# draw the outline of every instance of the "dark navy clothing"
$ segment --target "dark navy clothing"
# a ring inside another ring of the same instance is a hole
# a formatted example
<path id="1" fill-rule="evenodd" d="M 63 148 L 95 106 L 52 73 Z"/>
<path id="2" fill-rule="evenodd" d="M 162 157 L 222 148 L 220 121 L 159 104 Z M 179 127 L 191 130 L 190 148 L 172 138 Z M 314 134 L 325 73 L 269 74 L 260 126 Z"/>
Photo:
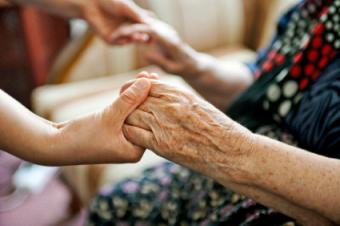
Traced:
<path id="1" fill-rule="evenodd" d="M 313 152 L 323 155 L 336 158 L 340 158 L 340 56 L 335 61 L 328 66 L 319 79 L 304 95 L 300 105 L 298 106 L 288 115 L 286 123 L 289 128 L 291 133 L 296 137 L 300 147 Z"/>
<path id="2" fill-rule="evenodd" d="M 340 158 L 340 56 L 339 56 L 328 65 L 319 78 L 304 94 L 302 100 L 299 105 L 294 108 L 288 115 L 285 120 L 284 125 L 289 132 L 293 135 L 300 147 L 312 152 L 331 157 Z M 301 2 L 282 16 L 278 22 L 277 33 L 269 47 L 258 51 L 258 56 L 256 62 L 252 64 L 246 64 L 254 74 L 259 65 L 267 58 L 268 51 L 275 41 L 283 35 L 290 20 L 293 14 L 300 7 Z M 262 107 L 254 106 L 257 112 L 252 115 L 256 123 L 276 123 L 265 121 L 269 118 L 268 112 L 264 112 Z M 235 112 L 238 116 L 242 112 Z M 266 120 L 262 121 L 261 116 Z M 226 111 L 232 115 L 233 113 Z M 242 117 L 240 121 L 242 124 Z"/>

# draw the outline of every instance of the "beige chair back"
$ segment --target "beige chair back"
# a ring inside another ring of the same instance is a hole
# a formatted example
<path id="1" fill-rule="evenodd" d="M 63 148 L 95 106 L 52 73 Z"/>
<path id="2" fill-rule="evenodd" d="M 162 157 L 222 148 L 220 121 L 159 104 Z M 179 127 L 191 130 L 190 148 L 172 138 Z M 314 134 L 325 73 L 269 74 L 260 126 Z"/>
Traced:
<path id="1" fill-rule="evenodd" d="M 278 15 L 278 11 L 272 8 L 282 8 L 281 5 L 287 5 L 296 0 L 183 0 L 136 0 L 137 3 L 144 7 L 153 11 L 162 20 L 174 26 L 184 40 L 199 51 L 212 51 L 216 49 L 229 47 L 242 46 L 255 50 L 261 45 L 268 42 L 269 36 L 274 29 L 274 25 Z M 73 51 L 64 51 L 55 67 L 52 71 L 50 78 L 52 83 L 60 83 L 77 81 L 86 79 L 127 72 L 143 66 L 139 49 L 134 46 L 120 47 L 112 47 L 108 46 L 99 39 L 90 35 L 80 46 L 78 42 L 79 48 L 73 48 Z"/>

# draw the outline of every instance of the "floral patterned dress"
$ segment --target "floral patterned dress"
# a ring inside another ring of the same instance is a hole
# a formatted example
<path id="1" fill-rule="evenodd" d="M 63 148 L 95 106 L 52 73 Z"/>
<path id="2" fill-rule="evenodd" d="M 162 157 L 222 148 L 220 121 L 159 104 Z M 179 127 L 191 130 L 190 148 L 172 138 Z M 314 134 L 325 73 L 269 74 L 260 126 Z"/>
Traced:
<path id="1" fill-rule="evenodd" d="M 337 53 L 340 46 L 340 0 L 307 0 L 301 2 L 283 16 L 279 23 L 277 35 L 268 48 L 260 53 L 256 64 L 249 65 L 258 80 L 250 89 L 248 96 L 255 97 L 262 92 L 262 97 L 254 101 L 254 109 L 258 109 L 257 113 L 248 117 L 238 117 L 246 114 L 249 109 L 248 101 L 233 106 L 227 113 L 236 120 L 250 129 L 254 132 L 265 135 L 289 144 L 299 146 L 308 150 L 331 157 L 340 158 L 340 58 Z M 141 177 L 127 180 L 105 188 L 98 194 L 91 206 L 88 221 L 88 226 L 131 225 L 146 226 L 157 225 L 192 226 L 223 225 L 228 226 L 279 225 L 292 226 L 297 225 L 295 221 L 275 210 L 262 205 L 249 198 L 243 196 L 231 191 L 209 178 L 173 163 L 167 162 L 156 167 L 146 170 Z M 241 99 L 247 99 L 247 92 Z M 254 123 L 248 123 L 250 117 Z M 238 112 L 243 107 L 244 112 Z"/>

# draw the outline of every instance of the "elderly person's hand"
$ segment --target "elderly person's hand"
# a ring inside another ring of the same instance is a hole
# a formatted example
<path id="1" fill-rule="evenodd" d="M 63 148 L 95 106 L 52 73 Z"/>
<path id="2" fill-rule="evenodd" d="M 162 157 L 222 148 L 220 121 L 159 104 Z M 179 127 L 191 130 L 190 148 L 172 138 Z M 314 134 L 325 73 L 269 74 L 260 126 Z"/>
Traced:
<path id="1" fill-rule="evenodd" d="M 150 47 L 146 53 L 146 59 L 149 63 L 154 64 L 162 68 L 165 72 L 178 75 L 185 79 L 188 83 L 208 101 L 220 109 L 226 109 L 232 101 L 252 83 L 253 77 L 249 69 L 243 63 L 231 62 L 221 62 L 208 55 L 196 51 L 187 44 L 183 42 L 175 30 L 169 25 L 156 19 L 151 16 L 147 16 L 142 24 L 127 24 L 123 25 L 116 30 L 113 35 L 113 42 L 119 44 L 137 43 L 144 44 Z M 152 38 L 149 41 L 139 40 L 142 35 Z"/>
<path id="2" fill-rule="evenodd" d="M 197 71 L 200 63 L 198 59 L 200 55 L 188 45 L 182 41 L 182 40 L 175 30 L 169 25 L 161 21 L 156 19 L 150 15 L 145 18 L 144 23 L 136 24 L 125 24 L 118 28 L 114 33 L 112 39 L 114 43 L 125 45 L 130 43 L 149 44 L 150 48 L 146 55 L 146 60 L 150 63 L 160 66 L 166 72 L 179 75 L 189 79 L 198 75 Z M 140 39 L 141 35 L 151 39 L 146 41 Z"/>
<path id="3" fill-rule="evenodd" d="M 137 145 L 154 150 L 158 154 L 168 159 L 204 173 L 212 170 L 211 167 L 220 167 L 220 169 L 214 169 L 214 172 L 221 172 L 221 175 L 215 175 L 217 179 L 220 176 L 226 178 L 226 173 L 232 178 L 240 180 L 247 175 L 242 175 L 242 168 L 246 163 L 250 150 L 252 139 L 252 133 L 236 123 L 222 113 L 210 104 L 198 97 L 190 93 L 153 80 L 152 87 L 148 99 L 135 111 L 129 116 L 124 127 L 124 133 L 128 140 Z M 214 165 L 208 164 L 212 162 L 219 163 Z"/>
<path id="4" fill-rule="evenodd" d="M 339 224 L 339 213 L 340 209 L 338 192 L 340 180 L 337 176 L 340 171 L 339 160 L 323 157 L 295 147 L 273 140 L 263 136 L 254 134 L 229 118 L 207 102 L 192 94 L 153 80 L 151 89 L 148 99 L 133 112 L 126 120 L 123 131 L 127 139 L 136 145 L 151 149 L 161 156 L 211 177 L 227 187 L 250 197 L 263 204 L 278 210 L 298 220 L 305 225 L 330 225 Z M 327 205 L 331 208 L 323 208 Z M 123 89 L 127 88 L 129 83 Z"/>

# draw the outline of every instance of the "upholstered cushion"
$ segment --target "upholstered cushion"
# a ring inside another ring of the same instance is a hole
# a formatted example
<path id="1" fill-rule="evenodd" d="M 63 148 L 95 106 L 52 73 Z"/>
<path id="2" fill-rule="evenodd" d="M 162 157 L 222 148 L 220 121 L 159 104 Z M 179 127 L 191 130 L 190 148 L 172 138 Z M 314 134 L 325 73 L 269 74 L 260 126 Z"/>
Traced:
<path id="1" fill-rule="evenodd" d="M 106 77 L 57 85 L 47 85 L 37 88 L 32 95 L 32 105 L 34 112 L 43 117 L 51 120 L 58 121 L 68 120 L 80 114 L 83 114 L 97 109 L 110 103 L 116 95 L 121 85 L 125 82 L 131 79 L 134 79 L 137 73 L 144 70 L 152 72 L 156 72 L 163 75 L 165 74 L 155 67 L 147 67 L 138 70 Z M 249 62 L 255 59 L 256 54 L 250 50 L 237 47 L 233 48 L 221 48 L 213 50 L 209 53 L 224 61 L 236 61 Z M 167 82 L 178 84 L 185 84 L 184 81 L 177 77 L 170 76 L 162 76 Z"/>
<path id="2" fill-rule="evenodd" d="M 243 41 L 244 18 L 243 1 L 237 0 L 200 0 L 199 2 L 196 0 L 147 0 L 148 8 L 155 12 L 160 19 L 174 26 L 184 40 L 195 48 L 201 51 L 207 51 L 219 47 L 229 45 L 241 45 Z"/>

